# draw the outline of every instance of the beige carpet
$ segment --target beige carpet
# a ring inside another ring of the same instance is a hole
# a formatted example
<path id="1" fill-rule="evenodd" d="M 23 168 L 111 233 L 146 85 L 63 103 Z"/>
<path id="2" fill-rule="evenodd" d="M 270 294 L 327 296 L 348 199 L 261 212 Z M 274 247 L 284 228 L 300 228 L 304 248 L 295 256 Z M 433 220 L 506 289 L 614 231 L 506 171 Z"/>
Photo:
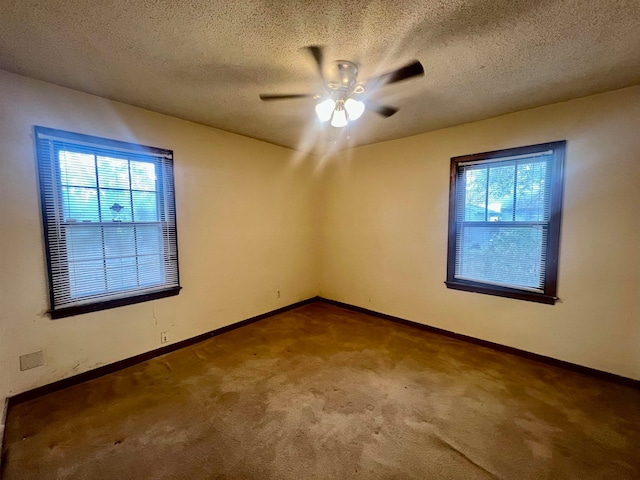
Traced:
<path id="1" fill-rule="evenodd" d="M 8 416 L 4 449 L 4 479 L 370 479 L 640 479 L 640 391 L 321 303 L 314 303 L 261 321 L 125 370 L 14 406 Z"/>

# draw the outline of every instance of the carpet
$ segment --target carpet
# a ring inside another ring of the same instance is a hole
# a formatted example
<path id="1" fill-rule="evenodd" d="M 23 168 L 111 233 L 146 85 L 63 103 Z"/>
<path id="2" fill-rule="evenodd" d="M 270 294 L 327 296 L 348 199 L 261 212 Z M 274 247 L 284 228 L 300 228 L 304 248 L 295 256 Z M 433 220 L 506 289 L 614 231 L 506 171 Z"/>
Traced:
<path id="1" fill-rule="evenodd" d="M 316 302 L 257 322 L 108 375 L 13 406 L 8 414 L 3 451 L 4 479 L 551 479 L 639 479 L 640 471 L 640 391 L 627 387 L 320 302 Z"/>

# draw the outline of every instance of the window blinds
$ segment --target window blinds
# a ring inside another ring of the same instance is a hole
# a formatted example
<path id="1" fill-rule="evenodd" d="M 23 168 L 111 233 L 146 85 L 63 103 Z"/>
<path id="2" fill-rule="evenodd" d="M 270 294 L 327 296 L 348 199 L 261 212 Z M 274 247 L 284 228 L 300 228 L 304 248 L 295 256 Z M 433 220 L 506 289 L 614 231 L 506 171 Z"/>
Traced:
<path id="1" fill-rule="evenodd" d="M 539 292 L 543 292 L 546 269 L 546 259 L 550 220 L 550 201 L 553 152 L 548 151 L 535 154 L 458 164 L 456 194 L 456 237 L 455 278 Z"/>
<path id="2" fill-rule="evenodd" d="M 179 288 L 176 219 L 171 151 L 159 149 L 36 127 L 36 141 L 46 246 L 49 269 L 51 308 L 53 312 L 72 307 L 146 295 Z"/>

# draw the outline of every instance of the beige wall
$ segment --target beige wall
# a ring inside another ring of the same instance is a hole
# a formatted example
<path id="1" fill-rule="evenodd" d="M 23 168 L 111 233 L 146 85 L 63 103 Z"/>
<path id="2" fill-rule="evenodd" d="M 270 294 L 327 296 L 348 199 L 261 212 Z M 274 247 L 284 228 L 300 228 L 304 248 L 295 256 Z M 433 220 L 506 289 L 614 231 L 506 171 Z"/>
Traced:
<path id="1" fill-rule="evenodd" d="M 318 288 L 316 198 L 313 161 L 287 149 L 0 71 L 0 397 L 11 395 L 112 362 L 160 347 L 160 332 L 168 329 L 171 343 L 317 295 Z M 46 275 L 32 130 L 34 124 L 174 150 L 181 283 L 183 288 L 180 296 L 52 321 L 45 313 L 48 307 Z M 46 365 L 20 373 L 19 356 L 43 349 Z"/>
<path id="2" fill-rule="evenodd" d="M 0 71 L 0 396 L 11 395 L 159 347 L 160 331 L 169 330 L 171 343 L 320 294 L 329 298 L 640 380 L 640 225 L 635 210 L 640 203 L 640 86 L 344 152 L 317 168 L 318 162 L 290 150 Z M 45 313 L 48 306 L 45 263 L 32 133 L 33 124 L 174 149 L 182 292 L 180 296 L 52 321 Z M 561 247 L 559 293 L 563 302 L 550 306 L 445 289 L 449 159 L 453 156 L 562 139 L 568 140 L 565 205 Z M 43 349 L 46 365 L 20 373 L 19 355 Z"/>
<path id="3" fill-rule="evenodd" d="M 344 152 L 325 168 L 321 201 L 321 295 L 330 298 L 414 321 L 640 380 L 640 157 L 640 87 L 634 87 Z M 446 271 L 449 172 L 450 158 L 454 156 L 567 139 L 565 195 L 559 270 L 559 303 L 552 306 L 446 289 L 444 283 Z"/>

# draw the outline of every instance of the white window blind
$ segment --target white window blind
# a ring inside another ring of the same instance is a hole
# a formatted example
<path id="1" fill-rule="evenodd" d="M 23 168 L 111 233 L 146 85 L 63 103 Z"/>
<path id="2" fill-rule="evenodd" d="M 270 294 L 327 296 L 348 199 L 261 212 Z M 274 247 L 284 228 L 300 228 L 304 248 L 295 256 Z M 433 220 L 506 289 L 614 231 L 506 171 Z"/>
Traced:
<path id="1" fill-rule="evenodd" d="M 452 190 L 450 214 L 447 287 L 548 303 L 555 303 L 561 210 L 563 164 L 565 141 L 482 154 L 452 158 Z"/>
<path id="2" fill-rule="evenodd" d="M 177 293 L 179 286 L 176 221 L 173 178 L 172 151 L 36 127 L 37 151 L 48 263 L 52 315 L 62 312 L 73 314 L 139 301 Z"/>
<path id="3" fill-rule="evenodd" d="M 481 281 L 494 284 L 543 291 L 546 261 L 546 247 L 550 217 L 551 154 L 509 160 L 487 161 L 468 165 L 462 164 L 458 166 L 457 211 L 457 227 L 456 278 Z"/>

